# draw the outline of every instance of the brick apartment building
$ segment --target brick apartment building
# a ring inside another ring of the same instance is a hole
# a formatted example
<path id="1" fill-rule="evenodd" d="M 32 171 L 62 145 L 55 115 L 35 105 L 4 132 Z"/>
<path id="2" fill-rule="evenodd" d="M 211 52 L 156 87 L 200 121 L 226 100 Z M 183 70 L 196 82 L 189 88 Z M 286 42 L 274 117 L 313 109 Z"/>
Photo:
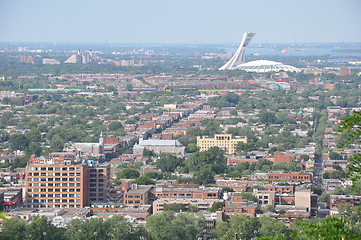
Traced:
<path id="1" fill-rule="evenodd" d="M 26 166 L 25 207 L 44 208 L 76 208 L 88 206 L 90 202 L 102 202 L 106 201 L 105 189 L 107 188 L 109 182 L 110 170 L 110 166 L 97 166 L 88 164 L 69 162 L 64 162 L 55 164 L 50 162 L 42 164 L 37 163 Z"/>
<path id="2" fill-rule="evenodd" d="M 312 181 L 312 175 L 311 173 L 301 172 L 283 172 L 279 171 L 281 172 L 272 172 L 267 174 L 268 180 L 272 180 L 272 181 L 276 180 L 280 181 L 284 181 L 301 182 L 301 181 L 311 183 Z"/>

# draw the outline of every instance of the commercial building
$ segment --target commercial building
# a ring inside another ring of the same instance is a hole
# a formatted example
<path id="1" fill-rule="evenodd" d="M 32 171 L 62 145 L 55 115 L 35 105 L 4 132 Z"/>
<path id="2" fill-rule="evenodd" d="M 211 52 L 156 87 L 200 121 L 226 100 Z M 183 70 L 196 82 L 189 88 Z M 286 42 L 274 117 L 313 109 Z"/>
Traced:
<path id="1" fill-rule="evenodd" d="M 233 138 L 231 134 L 215 134 L 214 138 L 207 138 L 203 136 L 202 138 L 198 136 L 197 139 L 197 145 L 200 149 L 200 151 L 206 151 L 210 148 L 213 147 L 217 147 L 225 151 L 226 154 L 234 154 L 236 150 L 237 144 L 241 142 L 243 143 L 247 143 L 247 137 L 239 137 Z"/>

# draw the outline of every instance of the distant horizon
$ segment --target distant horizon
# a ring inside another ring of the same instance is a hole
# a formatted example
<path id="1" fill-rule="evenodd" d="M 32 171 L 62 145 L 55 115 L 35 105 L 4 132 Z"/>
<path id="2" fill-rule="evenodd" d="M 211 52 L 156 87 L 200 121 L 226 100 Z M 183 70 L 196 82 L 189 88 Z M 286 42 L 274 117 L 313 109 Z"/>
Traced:
<path id="1" fill-rule="evenodd" d="M 71 41 L 0 41 L 1 44 L 7 44 L 11 43 L 16 44 L 52 44 L 105 44 L 103 45 L 112 44 L 122 44 L 127 45 L 131 44 L 138 45 L 156 45 L 160 44 L 171 45 L 229 45 L 240 44 L 240 42 L 213 42 L 215 43 L 209 42 L 154 42 L 93 42 Z M 290 45 L 295 44 L 293 45 L 302 44 L 361 44 L 361 41 L 352 41 L 348 42 L 344 41 L 338 42 L 286 42 L 262 42 L 252 41 L 249 45 L 256 45 L 263 44 L 261 45 L 278 44 L 286 44 Z"/>

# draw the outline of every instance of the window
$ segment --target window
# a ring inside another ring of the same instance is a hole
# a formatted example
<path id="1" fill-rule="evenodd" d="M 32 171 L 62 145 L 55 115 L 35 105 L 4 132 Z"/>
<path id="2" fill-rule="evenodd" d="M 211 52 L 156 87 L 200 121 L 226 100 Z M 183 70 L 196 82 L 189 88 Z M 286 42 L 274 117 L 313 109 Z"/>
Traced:
<path id="1" fill-rule="evenodd" d="M 61 174 L 57 172 L 56 174 L 55 172 L 55 176 L 61 176 Z"/>

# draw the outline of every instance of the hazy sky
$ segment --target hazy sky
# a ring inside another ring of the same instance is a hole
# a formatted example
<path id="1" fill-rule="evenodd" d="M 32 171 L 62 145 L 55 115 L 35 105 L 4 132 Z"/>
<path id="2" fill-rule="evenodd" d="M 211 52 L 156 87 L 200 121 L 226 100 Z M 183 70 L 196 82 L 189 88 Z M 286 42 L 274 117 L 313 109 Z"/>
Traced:
<path id="1" fill-rule="evenodd" d="M 361 0 L 0 0 L 0 41 L 77 42 L 97 42 L 142 43 L 229 43 L 238 42 L 245 31 L 257 33 L 253 41 L 257 43 L 272 42 L 361 42 Z"/>

